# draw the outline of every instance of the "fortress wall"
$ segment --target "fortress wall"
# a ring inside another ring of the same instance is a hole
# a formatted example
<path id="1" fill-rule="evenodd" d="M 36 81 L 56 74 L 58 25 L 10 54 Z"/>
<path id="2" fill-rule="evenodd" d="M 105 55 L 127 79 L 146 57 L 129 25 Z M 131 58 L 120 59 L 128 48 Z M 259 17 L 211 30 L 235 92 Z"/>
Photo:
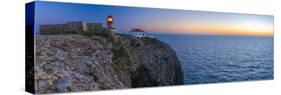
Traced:
<path id="1" fill-rule="evenodd" d="M 75 31 L 80 32 L 85 31 L 98 32 L 98 33 L 102 32 L 102 30 L 103 28 L 101 23 L 85 23 L 81 21 L 76 21 L 78 22 L 68 22 L 64 24 L 60 24 L 44 25 L 40 25 L 40 34 L 54 34 L 70 31 Z"/>
<path id="2" fill-rule="evenodd" d="M 65 25 L 65 31 L 83 31 L 83 22 L 67 22 Z"/>
<path id="3" fill-rule="evenodd" d="M 64 24 L 54 24 L 52 25 L 40 25 L 40 34 L 49 34 L 61 32 L 65 30 Z"/>
<path id="4" fill-rule="evenodd" d="M 82 30 L 85 31 L 89 31 L 87 25 L 88 24 L 83 22 L 82 25 Z"/>
<path id="5" fill-rule="evenodd" d="M 102 24 L 100 23 L 88 23 L 87 26 L 89 31 L 96 32 L 100 33 L 102 30 Z"/>

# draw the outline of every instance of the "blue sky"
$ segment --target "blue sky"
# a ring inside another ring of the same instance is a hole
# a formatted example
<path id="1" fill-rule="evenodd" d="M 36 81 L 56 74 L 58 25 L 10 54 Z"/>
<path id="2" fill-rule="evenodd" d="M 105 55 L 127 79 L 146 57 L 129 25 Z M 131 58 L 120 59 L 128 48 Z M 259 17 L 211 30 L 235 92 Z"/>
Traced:
<path id="1" fill-rule="evenodd" d="M 141 28 L 149 32 L 160 33 L 183 34 L 212 34 L 235 35 L 260 35 L 273 36 L 273 16 L 263 15 L 242 14 L 228 13 L 207 12 L 199 11 L 177 10 L 166 9 L 148 8 L 126 7 L 85 4 L 63 3 L 36 1 L 35 20 L 35 27 L 36 32 L 39 32 L 38 25 L 45 24 L 55 24 L 64 23 L 70 21 L 98 22 L 101 22 L 105 27 L 106 18 L 109 14 L 113 15 L 115 23 L 114 24 L 119 32 L 128 32 L 131 28 L 136 27 Z"/>

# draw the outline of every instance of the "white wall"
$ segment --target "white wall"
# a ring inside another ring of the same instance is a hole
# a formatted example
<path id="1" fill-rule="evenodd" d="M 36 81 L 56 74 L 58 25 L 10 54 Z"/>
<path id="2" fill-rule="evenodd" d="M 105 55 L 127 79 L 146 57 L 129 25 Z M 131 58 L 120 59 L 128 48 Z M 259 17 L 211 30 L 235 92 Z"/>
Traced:
<path id="1" fill-rule="evenodd" d="M 280 46 L 281 42 L 281 32 L 280 34 L 281 26 L 281 9 L 277 7 L 281 4 L 280 0 L 51 0 L 54 1 L 79 2 L 85 3 L 104 4 L 114 5 L 135 6 L 147 7 L 166 8 L 178 9 L 197 10 L 209 11 L 226 12 L 239 13 L 262 14 L 273 14 L 275 17 L 275 38 L 274 45 L 275 53 L 274 51 L 275 58 L 274 63 L 275 73 L 275 79 L 272 81 L 259 81 L 245 82 L 223 83 L 215 84 L 193 85 L 186 86 L 164 87 L 151 88 L 139 89 L 121 90 L 107 91 L 87 92 L 81 93 L 70 93 L 73 95 L 82 95 L 86 94 L 91 95 L 278 95 L 279 90 L 281 87 L 280 74 L 281 50 Z M 1 12 L 0 19 L 1 27 L 0 44 L 1 42 L 0 53 L 0 91 L 1 95 L 30 95 L 24 91 L 24 47 L 24 7 L 24 3 L 31 0 L 2 0 L 0 4 L 1 4 L 0 12 Z M 65 93 L 60 95 L 66 95 Z"/>

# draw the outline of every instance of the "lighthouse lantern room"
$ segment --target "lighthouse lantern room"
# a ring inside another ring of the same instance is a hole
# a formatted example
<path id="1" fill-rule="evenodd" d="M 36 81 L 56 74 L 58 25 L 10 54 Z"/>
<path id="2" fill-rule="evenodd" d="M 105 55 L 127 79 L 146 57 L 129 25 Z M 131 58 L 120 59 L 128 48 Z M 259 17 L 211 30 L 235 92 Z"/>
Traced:
<path id="1" fill-rule="evenodd" d="M 107 18 L 107 26 L 110 31 L 115 32 L 116 32 L 116 29 L 114 27 L 113 22 L 114 24 L 114 19 L 112 15 L 110 14 Z"/>

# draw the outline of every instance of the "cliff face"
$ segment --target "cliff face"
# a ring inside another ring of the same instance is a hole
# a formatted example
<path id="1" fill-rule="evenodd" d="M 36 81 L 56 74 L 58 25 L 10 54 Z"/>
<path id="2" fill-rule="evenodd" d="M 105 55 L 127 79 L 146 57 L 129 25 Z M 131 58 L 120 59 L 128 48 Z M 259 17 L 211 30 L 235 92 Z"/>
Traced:
<path id="1" fill-rule="evenodd" d="M 102 36 L 93 36 L 71 35 L 39 35 L 36 39 L 36 60 L 34 69 L 35 73 L 35 91 L 38 93 L 51 93 L 62 92 L 83 91 L 87 91 L 107 89 L 118 89 L 125 88 L 144 87 L 157 86 L 176 85 L 183 84 L 183 78 L 180 64 L 176 56 L 175 51 L 166 44 L 155 39 L 147 38 L 136 38 L 124 35 L 115 35 L 114 41 Z"/>

